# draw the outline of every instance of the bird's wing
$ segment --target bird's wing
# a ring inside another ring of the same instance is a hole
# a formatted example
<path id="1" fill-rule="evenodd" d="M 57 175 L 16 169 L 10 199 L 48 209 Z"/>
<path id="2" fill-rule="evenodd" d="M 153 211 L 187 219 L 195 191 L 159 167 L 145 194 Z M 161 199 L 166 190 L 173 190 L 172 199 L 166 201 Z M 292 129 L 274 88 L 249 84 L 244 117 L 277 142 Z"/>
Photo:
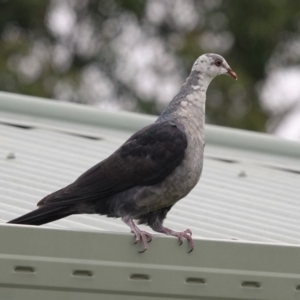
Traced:
<path id="1" fill-rule="evenodd" d="M 138 131 L 115 152 L 110 156 L 88 170 L 83 174 L 73 183 L 66 187 L 47 196 L 38 203 L 38 205 L 70 205 L 78 203 L 82 201 L 96 201 L 135 186 L 142 186 L 153 185 L 162 181 L 182 162 L 187 144 L 187 139 L 182 125 L 171 121 L 165 121 L 160 123 L 155 123 Z"/>

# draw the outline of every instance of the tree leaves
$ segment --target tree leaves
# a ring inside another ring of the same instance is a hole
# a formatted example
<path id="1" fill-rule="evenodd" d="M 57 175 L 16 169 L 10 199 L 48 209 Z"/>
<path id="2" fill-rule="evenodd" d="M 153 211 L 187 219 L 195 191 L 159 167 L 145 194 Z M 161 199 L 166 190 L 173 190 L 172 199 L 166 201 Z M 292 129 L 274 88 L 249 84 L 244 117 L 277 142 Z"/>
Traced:
<path id="1" fill-rule="evenodd" d="M 96 104 L 102 106 L 120 106 L 124 109 L 136 110 L 148 113 L 158 114 L 180 87 L 197 57 L 205 52 L 217 52 L 224 56 L 240 79 L 236 84 L 228 78 L 217 78 L 208 89 L 207 116 L 208 122 L 220 125 L 262 131 L 266 130 L 267 121 L 272 117 L 272 113 L 264 110 L 261 104 L 258 85 L 262 85 L 267 76 L 266 69 L 271 60 L 273 68 L 277 62 L 280 67 L 289 62 L 288 48 L 281 45 L 295 42 L 300 32 L 299 21 L 300 2 L 284 0 L 279 1 L 225 0 L 221 1 L 165 0 L 132 1 L 86 0 L 57 0 L 47 1 L 27 0 L 0 1 L 0 90 L 85 103 Z M 293 63 L 297 62 L 293 56 Z"/>

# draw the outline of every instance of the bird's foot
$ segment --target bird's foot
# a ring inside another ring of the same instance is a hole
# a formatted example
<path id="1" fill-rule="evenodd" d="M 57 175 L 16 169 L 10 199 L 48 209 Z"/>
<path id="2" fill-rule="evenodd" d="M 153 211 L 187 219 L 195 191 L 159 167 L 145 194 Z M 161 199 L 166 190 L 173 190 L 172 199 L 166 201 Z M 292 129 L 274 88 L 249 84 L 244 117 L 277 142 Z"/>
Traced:
<path id="1" fill-rule="evenodd" d="M 164 233 L 167 235 L 175 236 L 178 237 L 179 241 L 180 246 L 186 238 L 190 246 L 190 250 L 187 252 L 189 253 L 193 251 L 195 246 L 194 239 L 193 241 L 192 235 L 192 231 L 189 229 L 184 230 L 186 231 L 178 232 L 174 231 L 170 229 L 164 227 L 162 231 Z"/>
<path id="2" fill-rule="evenodd" d="M 142 242 L 143 246 L 143 250 L 139 251 L 139 253 L 142 253 L 148 250 L 148 242 L 149 244 L 152 240 L 153 235 L 145 231 L 138 229 L 138 231 L 136 232 L 134 232 L 136 238 L 135 240 L 135 244 L 139 243 L 137 242 Z"/>
<path id="3" fill-rule="evenodd" d="M 140 241 L 143 245 L 143 250 L 139 251 L 139 253 L 144 253 L 147 249 L 148 251 L 148 243 L 150 243 L 152 241 L 153 235 L 145 231 L 140 230 L 134 222 L 133 220 L 130 220 L 125 223 L 130 227 L 132 233 L 134 233 L 135 237 L 135 244 L 139 243 Z"/>

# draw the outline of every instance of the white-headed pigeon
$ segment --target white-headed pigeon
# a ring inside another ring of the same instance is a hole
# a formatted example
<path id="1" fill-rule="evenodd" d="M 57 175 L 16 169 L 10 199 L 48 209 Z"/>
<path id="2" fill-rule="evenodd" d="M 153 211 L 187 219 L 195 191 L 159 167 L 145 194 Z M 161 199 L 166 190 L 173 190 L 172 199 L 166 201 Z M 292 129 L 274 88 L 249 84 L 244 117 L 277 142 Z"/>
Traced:
<path id="1" fill-rule="evenodd" d="M 118 149 L 106 159 L 89 169 L 71 184 L 47 196 L 37 203 L 37 209 L 9 222 L 17 224 L 40 225 L 66 217 L 73 214 L 97 214 L 120 218 L 128 225 L 135 236 L 136 242 L 142 242 L 143 248 L 142 253 L 148 249 L 148 243 L 152 238 L 151 234 L 139 229 L 134 220 L 141 224 L 148 224 L 154 231 L 178 237 L 181 244 L 186 238 L 190 245 L 190 252 L 194 247 L 191 230 L 187 229 L 181 232 L 177 232 L 163 226 L 163 221 L 173 205 L 188 194 L 195 186 L 199 180 L 202 171 L 205 140 L 204 132 L 206 91 L 212 79 L 218 75 L 227 74 L 237 80 L 237 77 L 223 57 L 216 54 L 204 54 L 197 59 L 193 66 L 190 74 L 178 93 L 154 123 L 140 130 L 133 135 Z"/>

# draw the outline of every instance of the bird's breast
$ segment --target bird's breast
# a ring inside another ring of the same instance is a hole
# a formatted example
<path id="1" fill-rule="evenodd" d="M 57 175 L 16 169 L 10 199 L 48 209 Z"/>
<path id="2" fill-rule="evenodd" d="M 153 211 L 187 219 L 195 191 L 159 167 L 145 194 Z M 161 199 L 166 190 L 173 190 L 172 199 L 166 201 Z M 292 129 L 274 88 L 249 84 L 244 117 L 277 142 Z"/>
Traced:
<path id="1" fill-rule="evenodd" d="M 182 162 L 167 179 L 167 184 L 171 187 L 166 192 L 166 197 L 172 199 L 172 197 L 178 198 L 176 201 L 186 196 L 195 186 L 198 182 L 200 178 L 202 171 L 203 163 L 204 141 L 197 131 L 192 134 L 188 135 L 188 146 L 185 153 L 185 156 Z"/>
<path id="2" fill-rule="evenodd" d="M 183 161 L 164 181 L 156 185 L 144 187 L 135 195 L 135 204 L 141 208 L 144 207 L 146 211 L 152 211 L 175 204 L 179 200 L 186 196 L 195 186 L 198 182 L 201 176 L 203 163 L 204 141 L 202 135 L 188 133 L 188 144 Z"/>

